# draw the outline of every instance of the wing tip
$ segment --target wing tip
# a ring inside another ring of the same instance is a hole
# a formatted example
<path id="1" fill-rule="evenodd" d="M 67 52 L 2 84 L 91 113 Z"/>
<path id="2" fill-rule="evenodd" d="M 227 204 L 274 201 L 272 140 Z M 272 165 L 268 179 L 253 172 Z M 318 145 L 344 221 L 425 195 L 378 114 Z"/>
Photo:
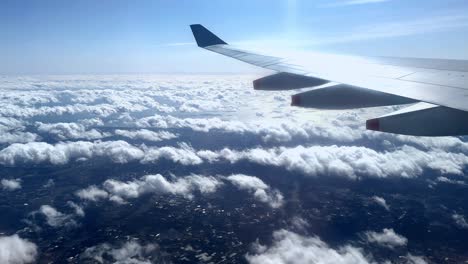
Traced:
<path id="1" fill-rule="evenodd" d="M 228 44 L 225 42 L 213 33 L 200 24 L 193 24 L 189 26 L 191 29 L 198 46 L 203 48 L 206 47 L 214 45 L 223 44 Z"/>

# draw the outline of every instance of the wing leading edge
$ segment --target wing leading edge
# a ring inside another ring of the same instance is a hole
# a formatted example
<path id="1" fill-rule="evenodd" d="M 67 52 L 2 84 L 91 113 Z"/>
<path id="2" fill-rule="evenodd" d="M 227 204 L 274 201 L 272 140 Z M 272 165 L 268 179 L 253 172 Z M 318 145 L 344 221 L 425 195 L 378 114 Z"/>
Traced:
<path id="1" fill-rule="evenodd" d="M 201 25 L 191 25 L 192 32 L 199 47 L 260 67 L 279 72 L 254 81 L 254 88 L 260 90 L 286 90 L 313 87 L 313 90 L 293 95 L 291 105 L 295 106 L 325 109 L 346 109 L 405 104 L 422 102 L 389 115 L 369 120 L 366 124 L 367 129 L 398 134 L 429 136 L 463 135 L 468 134 L 468 105 L 464 102 L 468 95 L 468 61 L 458 61 L 430 59 L 378 58 L 350 57 L 341 60 L 334 57 L 316 57 L 311 65 L 301 65 L 282 58 L 250 52 L 230 46 L 220 38 Z M 446 124 L 431 129 L 434 121 L 440 124 Z M 330 83 L 324 87 L 320 85 Z"/>

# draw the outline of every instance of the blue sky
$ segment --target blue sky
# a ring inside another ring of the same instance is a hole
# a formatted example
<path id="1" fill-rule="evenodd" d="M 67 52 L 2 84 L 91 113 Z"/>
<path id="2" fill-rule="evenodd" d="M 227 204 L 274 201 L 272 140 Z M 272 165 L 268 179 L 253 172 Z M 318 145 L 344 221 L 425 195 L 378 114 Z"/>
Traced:
<path id="1" fill-rule="evenodd" d="M 8 74 L 125 73 L 153 73 L 248 72 L 256 70 L 251 67 L 199 49 L 195 46 L 188 24 L 200 23 L 211 29 L 226 41 L 247 48 L 251 46 L 257 49 L 282 50 L 320 51 L 353 54 L 468 59 L 468 2 L 464 0 L 324 0 L 320 1 L 300 0 L 281 0 L 193 1 L 189 0 L 171 1 L 110 1 L 10 0 L 2 0 L 0 4 L 0 58 L 0 73 Z"/>

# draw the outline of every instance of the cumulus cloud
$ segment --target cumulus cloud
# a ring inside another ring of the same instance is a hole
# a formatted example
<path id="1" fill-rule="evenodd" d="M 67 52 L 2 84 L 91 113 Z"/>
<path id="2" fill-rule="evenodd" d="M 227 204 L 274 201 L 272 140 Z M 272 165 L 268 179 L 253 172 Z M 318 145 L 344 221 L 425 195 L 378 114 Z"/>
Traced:
<path id="1" fill-rule="evenodd" d="M 20 264 L 33 263 L 36 259 L 38 254 L 37 245 L 25 239 L 20 238 L 17 234 L 10 236 L 0 236 L 0 263 L 11 264 Z"/>
<path id="2" fill-rule="evenodd" d="M 442 137 L 438 138 L 426 137 L 417 137 L 374 132 L 365 130 L 364 125 L 368 112 L 362 109 L 339 114 L 336 116 L 327 118 L 326 122 L 315 122 L 308 120 L 303 117 L 289 116 L 287 118 L 275 119 L 246 120 L 242 121 L 235 120 L 224 120 L 218 117 L 206 118 L 182 118 L 171 116 L 154 115 L 137 120 L 135 124 L 140 127 L 165 128 L 188 128 L 195 131 L 202 132 L 222 131 L 222 132 L 242 134 L 247 133 L 258 135 L 266 142 L 286 142 L 296 139 L 306 140 L 315 139 L 322 139 L 331 140 L 341 143 L 351 143 L 360 140 L 368 140 L 380 145 L 384 142 L 397 147 L 407 144 L 427 150 L 432 149 L 438 149 L 447 151 L 464 152 L 468 152 L 468 144 L 459 138 L 453 137 Z M 382 113 L 395 111 L 392 107 L 389 107 Z M 382 147 L 389 147 L 385 145 Z"/>
<path id="3" fill-rule="evenodd" d="M 277 190 L 272 189 L 260 179 L 256 177 L 252 176 L 237 174 L 226 177 L 227 180 L 240 189 L 249 191 L 256 199 L 262 202 L 270 205 L 271 207 L 276 208 L 280 207 L 283 203 L 283 195 Z"/>
<path id="4" fill-rule="evenodd" d="M 318 237 L 311 237 L 303 236 L 293 232 L 285 230 L 280 230 L 273 233 L 273 243 L 270 247 L 256 243 L 252 244 L 255 252 L 245 255 L 248 262 L 252 264 L 270 264 L 313 263 L 356 264 L 375 263 L 365 255 L 361 249 L 348 245 L 336 249 L 332 248 Z"/>
<path id="5" fill-rule="evenodd" d="M 160 258 L 159 253 L 159 246 L 156 244 L 141 244 L 135 241 L 129 241 L 120 246 L 113 245 L 106 243 L 91 247 L 86 249 L 80 256 L 80 260 L 92 260 L 98 263 L 105 264 L 123 264 L 127 263 L 130 264 L 142 264 L 159 263 Z"/>
<path id="6" fill-rule="evenodd" d="M 350 142 L 364 137 L 364 130 L 357 129 L 353 126 L 345 125 L 342 121 L 338 119 L 333 123 L 329 125 L 320 125 L 289 118 L 278 121 L 267 120 L 253 121 L 243 121 L 223 120 L 219 118 L 178 118 L 173 116 L 169 116 L 153 115 L 155 116 L 145 117 L 137 120 L 136 125 L 143 127 L 166 128 L 188 128 L 195 131 L 204 132 L 219 131 L 233 133 L 251 133 L 261 136 L 264 141 L 283 142 L 289 141 L 293 139 L 327 138 L 343 142 Z"/>
<path id="7" fill-rule="evenodd" d="M 378 196 L 373 196 L 372 199 L 373 201 L 384 208 L 388 211 L 390 210 L 390 208 L 386 202 L 387 201 L 383 198 Z"/>
<path id="8" fill-rule="evenodd" d="M 201 159 L 192 147 L 185 143 L 181 143 L 183 144 L 179 144 L 179 147 L 170 147 L 150 148 L 146 148 L 144 158 L 140 161 L 143 163 L 154 163 L 162 159 L 166 159 L 175 162 L 180 163 L 183 165 L 197 165 L 203 163 L 202 157 Z"/>
<path id="9" fill-rule="evenodd" d="M 14 131 L 2 131 L 0 130 L 1 135 L 0 139 L 0 143 L 22 143 L 31 142 L 35 141 L 39 139 L 39 136 L 35 134 L 30 132 Z"/>
<path id="10" fill-rule="evenodd" d="M 80 198 L 84 200 L 94 201 L 95 202 L 102 199 L 106 199 L 108 197 L 108 193 L 94 185 L 90 186 L 88 188 L 82 189 L 76 192 L 76 195 Z"/>
<path id="11" fill-rule="evenodd" d="M 58 211 L 53 207 L 49 205 L 42 205 L 39 209 L 39 210 L 33 213 L 38 213 L 44 216 L 47 224 L 52 227 L 73 227 L 77 226 L 77 222 L 73 219 L 73 215 L 64 214 L 64 213 Z"/>
<path id="12" fill-rule="evenodd" d="M 436 180 L 439 182 L 451 184 L 463 185 L 467 185 L 466 184 L 464 181 L 458 180 L 453 180 L 443 176 L 440 176 L 439 178 L 438 176 Z"/>
<path id="13" fill-rule="evenodd" d="M 382 246 L 392 248 L 400 246 L 406 246 L 407 242 L 408 242 L 407 238 L 396 233 L 395 233 L 393 229 L 389 229 L 383 228 L 382 232 L 378 232 L 370 231 L 365 232 L 365 236 L 368 242 L 373 243 L 375 243 Z"/>
<path id="14" fill-rule="evenodd" d="M 125 137 L 133 139 L 137 139 L 156 142 L 166 140 L 177 138 L 177 135 L 174 134 L 166 131 L 161 131 L 155 132 L 150 130 L 144 129 L 137 130 L 133 131 L 127 130 L 122 130 L 118 129 L 120 130 L 115 130 L 115 134 Z"/>
<path id="15" fill-rule="evenodd" d="M 468 223 L 464 216 L 459 214 L 454 214 L 453 213 L 452 218 L 455 222 L 457 226 L 464 229 L 468 229 Z"/>
<path id="16" fill-rule="evenodd" d="M 79 141 L 75 142 L 61 142 L 54 145 L 43 142 L 32 142 L 23 144 L 15 143 L 5 148 L 0 151 L 0 164 L 5 165 L 12 166 L 24 164 L 37 164 L 46 163 L 56 165 L 62 165 L 80 159 L 88 159 L 98 157 L 103 157 L 108 158 L 117 163 L 126 163 L 135 160 L 141 159 L 144 155 L 143 151 L 131 145 L 124 141 L 112 141 L 96 142 Z"/>
<path id="17" fill-rule="evenodd" d="M 1 185 L 4 190 L 12 191 L 16 190 L 21 189 L 21 181 L 18 179 L 2 179 L 0 182 Z"/>
<path id="18" fill-rule="evenodd" d="M 413 147 L 405 146 L 394 151 L 379 152 L 365 147 L 345 146 L 340 146 L 321 146 L 285 148 L 285 147 L 266 149 L 258 148 L 238 151 L 225 148 L 220 151 L 199 151 L 199 155 L 212 162 L 222 159 L 227 160 L 233 163 L 244 160 L 264 165 L 269 165 L 281 167 L 313 176 L 320 175 L 331 175 L 342 176 L 355 179 L 359 176 L 374 177 L 416 177 L 422 174 L 425 170 L 432 169 L 442 173 L 463 174 L 463 169 L 468 163 L 468 157 L 459 153 L 449 153 L 437 150 L 431 151 L 422 151 Z"/>
<path id="19" fill-rule="evenodd" d="M 425 260 L 425 258 L 421 256 L 415 256 L 411 254 L 407 254 L 406 258 L 407 260 L 407 264 L 425 264 L 429 263 Z"/>
<path id="20" fill-rule="evenodd" d="M 468 157 L 462 153 L 452 153 L 437 149 L 426 151 L 409 146 L 405 146 L 391 151 L 384 151 L 380 152 L 366 147 L 354 146 L 312 146 L 308 147 L 300 146 L 289 148 L 285 147 L 267 148 L 257 148 L 242 150 L 234 150 L 227 148 L 215 151 L 207 150 L 196 150 L 185 143 L 180 143 L 178 147 L 169 146 L 161 147 L 135 147 L 124 141 L 114 141 L 94 142 L 78 141 L 76 142 L 62 142 L 54 145 L 42 142 L 32 142 L 23 144 L 15 143 L 5 148 L 0 151 L 0 164 L 11 166 L 23 164 L 35 164 L 48 163 L 56 165 L 66 164 L 71 161 L 101 157 L 109 159 L 113 162 L 120 163 L 127 163 L 133 161 L 139 161 L 143 163 L 155 163 L 162 159 L 168 160 L 185 165 L 198 165 L 208 161 L 212 163 L 223 161 L 234 163 L 244 160 L 263 165 L 283 167 L 288 170 L 300 172 L 310 176 L 325 175 L 341 176 L 355 179 L 361 177 L 416 177 L 420 175 L 426 170 L 433 170 L 443 174 L 452 174 L 463 175 L 463 170 L 468 164 Z"/>
<path id="21" fill-rule="evenodd" d="M 81 198 L 86 200 L 95 201 L 108 198 L 110 200 L 119 203 L 125 203 L 127 199 L 134 199 L 146 193 L 179 195 L 188 199 L 192 199 L 195 193 L 207 194 L 215 192 L 222 184 L 222 181 L 216 178 L 211 176 L 191 175 L 177 178 L 173 180 L 169 180 L 159 174 L 154 175 L 147 175 L 135 180 L 125 182 L 112 179 L 106 180 L 103 184 L 103 188 L 101 189 L 95 186 L 91 186 L 85 189 L 79 190 L 76 194 Z"/>
<path id="22" fill-rule="evenodd" d="M 95 202 L 103 199 L 107 199 L 119 203 L 124 203 L 129 199 L 137 198 L 146 193 L 179 195 L 188 199 L 192 199 L 195 193 L 207 194 L 215 192 L 219 187 L 223 185 L 223 180 L 225 180 L 242 190 L 250 192 L 256 200 L 267 204 L 274 208 L 280 207 L 283 203 L 283 195 L 277 190 L 270 187 L 257 177 L 239 174 L 226 177 L 219 176 L 219 177 L 196 175 L 195 174 L 170 180 L 159 174 L 154 175 L 147 175 L 135 180 L 125 182 L 112 179 L 106 180 L 100 188 L 94 185 L 76 192 L 76 195 L 82 199 Z"/>
<path id="23" fill-rule="evenodd" d="M 68 200 L 67 205 L 73 209 L 74 209 L 76 215 L 82 217 L 86 216 L 85 215 L 85 211 L 84 213 L 83 207 L 71 201 L 69 201 Z"/>
<path id="24" fill-rule="evenodd" d="M 54 123 L 50 124 L 38 122 L 37 121 L 36 125 L 39 132 L 51 134 L 59 140 L 84 139 L 99 139 L 110 135 L 107 133 L 102 133 L 95 129 L 87 130 L 85 126 L 81 124 L 77 123 Z"/>
<path id="25" fill-rule="evenodd" d="M 55 181 L 53 179 L 49 179 L 43 186 L 45 188 L 51 188 L 51 187 L 55 186 Z"/>
<path id="26" fill-rule="evenodd" d="M 437 150 L 431 151 L 423 151 L 412 147 L 406 146 L 391 152 L 379 152 L 365 147 L 343 146 L 321 146 L 285 148 L 285 147 L 266 149 L 257 148 L 238 151 L 226 148 L 219 151 L 196 151 L 185 143 L 177 147 L 143 148 L 142 149 L 135 147 L 123 141 L 90 142 L 78 141 L 74 142 L 60 143 L 53 145 L 41 142 L 34 142 L 23 144 L 13 144 L 0 151 L 0 164 L 13 166 L 18 163 L 49 163 L 58 165 L 82 158 L 105 157 L 117 163 L 125 163 L 135 160 L 139 160 L 143 163 L 153 163 L 163 158 L 186 165 L 196 165 L 201 164 L 205 161 L 212 162 L 226 160 L 233 163 L 244 160 L 264 165 L 284 167 L 289 170 L 301 172 L 308 175 L 319 175 L 328 174 L 353 178 L 360 176 L 375 177 L 415 177 L 421 175 L 425 170 L 430 169 L 445 173 L 463 175 L 463 169 L 468 163 L 468 157 L 460 153 L 449 153 Z"/>

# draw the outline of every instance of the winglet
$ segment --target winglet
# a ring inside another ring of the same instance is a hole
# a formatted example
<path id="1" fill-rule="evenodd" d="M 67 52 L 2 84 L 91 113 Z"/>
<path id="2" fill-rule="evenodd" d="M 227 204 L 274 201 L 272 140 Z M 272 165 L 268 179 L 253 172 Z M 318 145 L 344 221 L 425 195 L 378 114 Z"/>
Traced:
<path id="1" fill-rule="evenodd" d="M 228 44 L 222 40 L 203 26 L 199 24 L 193 24 L 195 25 L 190 25 L 191 29 L 196 41 L 198 46 L 203 48 L 208 46 L 220 44 Z"/>

